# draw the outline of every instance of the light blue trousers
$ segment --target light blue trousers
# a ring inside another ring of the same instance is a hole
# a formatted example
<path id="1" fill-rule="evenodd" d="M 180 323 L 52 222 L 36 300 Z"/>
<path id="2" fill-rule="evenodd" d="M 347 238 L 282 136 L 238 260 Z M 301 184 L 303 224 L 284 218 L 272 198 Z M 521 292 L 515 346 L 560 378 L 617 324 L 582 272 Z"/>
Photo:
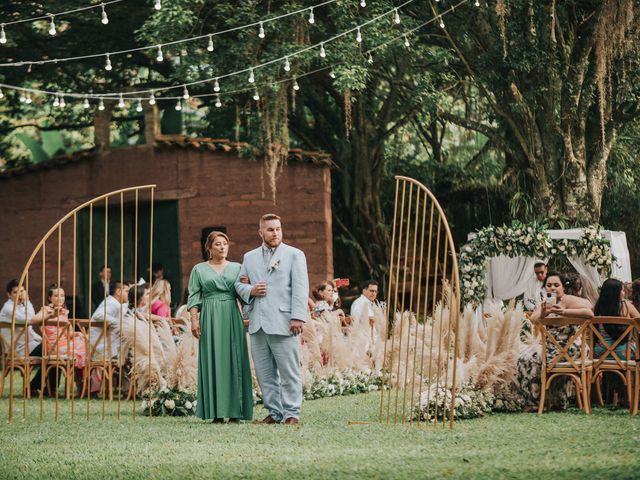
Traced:
<path id="1" fill-rule="evenodd" d="M 275 420 L 280 421 L 290 418 L 299 418 L 302 399 L 302 382 L 300 362 L 300 336 L 269 335 L 261 329 L 251 335 L 251 349 L 256 375 L 262 394 L 264 407 L 269 411 L 269 415 Z"/>

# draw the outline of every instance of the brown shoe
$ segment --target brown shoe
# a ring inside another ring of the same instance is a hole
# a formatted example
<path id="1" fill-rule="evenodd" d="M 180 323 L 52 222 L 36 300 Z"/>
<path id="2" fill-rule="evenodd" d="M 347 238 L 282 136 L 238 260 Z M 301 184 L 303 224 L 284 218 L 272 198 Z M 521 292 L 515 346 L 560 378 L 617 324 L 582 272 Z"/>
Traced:
<path id="1" fill-rule="evenodd" d="M 292 425 L 296 425 L 299 424 L 299 420 L 298 419 L 293 417 L 288 417 L 284 422 L 284 424 Z"/>
<path id="2" fill-rule="evenodd" d="M 253 423 L 262 424 L 274 424 L 281 423 L 272 417 L 269 415 L 260 421 L 256 421 Z"/>

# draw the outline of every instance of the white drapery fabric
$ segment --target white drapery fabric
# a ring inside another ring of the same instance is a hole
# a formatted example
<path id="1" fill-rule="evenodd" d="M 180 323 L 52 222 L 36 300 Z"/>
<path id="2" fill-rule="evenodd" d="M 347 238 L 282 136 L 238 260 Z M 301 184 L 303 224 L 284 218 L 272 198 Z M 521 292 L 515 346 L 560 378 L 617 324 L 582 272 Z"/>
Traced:
<path id="1" fill-rule="evenodd" d="M 533 279 L 535 279 L 534 272 L 534 264 L 540 260 L 529 257 L 509 257 L 505 255 L 490 258 L 489 263 L 489 276 L 490 284 L 487 285 L 487 298 L 493 298 L 501 300 L 507 300 L 518 296 L 528 290 Z"/>

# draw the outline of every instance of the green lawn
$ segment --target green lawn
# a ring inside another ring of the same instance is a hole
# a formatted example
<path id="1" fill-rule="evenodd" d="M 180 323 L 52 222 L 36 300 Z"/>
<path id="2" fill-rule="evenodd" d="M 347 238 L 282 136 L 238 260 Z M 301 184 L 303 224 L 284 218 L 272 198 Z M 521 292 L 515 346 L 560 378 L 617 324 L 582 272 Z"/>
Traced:
<path id="1" fill-rule="evenodd" d="M 349 425 L 348 420 L 375 420 L 379 394 L 367 394 L 311 401 L 303 404 L 303 423 L 296 427 L 281 425 L 214 425 L 191 418 L 131 418 L 130 404 L 123 404 L 123 416 L 119 421 L 110 406 L 105 421 L 100 420 L 101 402 L 92 402 L 92 420 L 86 421 L 84 402 L 77 402 L 79 416 L 71 420 L 67 403 L 60 403 L 60 420 L 53 421 L 53 402 L 45 402 L 45 422 L 38 422 L 39 405 L 37 401 L 30 404 L 26 421 L 19 416 L 12 424 L 0 422 L 0 478 L 207 478 L 352 478 L 638 478 L 640 465 L 638 453 L 640 418 L 632 418 L 624 411 L 597 411 L 589 417 L 579 412 L 551 413 L 539 417 L 534 414 L 502 414 L 457 423 L 454 432 L 438 427 L 426 431 L 378 424 Z M 6 417 L 7 399 L 0 401 L 0 413 Z M 261 418 L 265 411 L 259 408 L 255 416 Z"/>

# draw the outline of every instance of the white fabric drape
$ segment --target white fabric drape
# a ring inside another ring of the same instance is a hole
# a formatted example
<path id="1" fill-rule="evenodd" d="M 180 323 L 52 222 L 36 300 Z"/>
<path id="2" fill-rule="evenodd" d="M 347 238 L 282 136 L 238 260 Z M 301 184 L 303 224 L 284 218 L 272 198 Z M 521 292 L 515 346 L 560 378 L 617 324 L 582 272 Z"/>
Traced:
<path id="1" fill-rule="evenodd" d="M 583 257 L 571 256 L 567 256 L 567 258 L 571 264 L 582 277 L 587 280 L 591 282 L 593 287 L 599 288 L 602 284 L 604 280 L 596 268 L 588 264 Z"/>
<path id="2" fill-rule="evenodd" d="M 490 297 L 502 300 L 507 300 L 518 296 L 522 294 L 527 290 L 534 275 L 534 266 L 538 259 L 529 257 L 510 257 L 502 255 L 490 259 L 491 292 Z"/>
<path id="3" fill-rule="evenodd" d="M 612 254 L 616 257 L 616 261 L 613 262 L 611 276 L 625 282 L 632 282 L 632 275 L 630 263 L 630 259 L 625 232 L 619 231 L 604 231 L 603 236 L 609 240 L 611 246 Z"/>

